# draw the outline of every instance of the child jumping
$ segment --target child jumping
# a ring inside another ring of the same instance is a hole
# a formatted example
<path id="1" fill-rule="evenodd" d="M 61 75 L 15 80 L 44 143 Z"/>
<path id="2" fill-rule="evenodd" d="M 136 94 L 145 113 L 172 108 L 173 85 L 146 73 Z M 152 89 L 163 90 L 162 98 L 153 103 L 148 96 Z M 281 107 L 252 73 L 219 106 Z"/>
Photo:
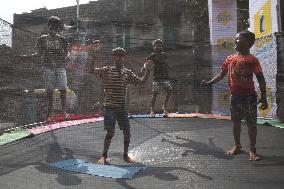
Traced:
<path id="1" fill-rule="evenodd" d="M 154 108 L 157 96 L 162 89 L 166 92 L 166 97 L 163 105 L 162 108 L 164 112 L 165 116 L 167 116 L 169 112 L 168 111 L 168 104 L 170 97 L 172 93 L 172 86 L 170 82 L 168 73 L 167 56 L 163 50 L 164 48 L 164 43 L 161 39 L 157 39 L 153 41 L 152 46 L 153 44 L 154 53 L 151 54 L 145 59 L 153 61 L 154 65 L 153 82 L 152 81 L 153 86 L 152 91 L 152 95 L 151 104 L 150 115 L 153 116 L 155 115 L 154 110 Z"/>
<path id="2" fill-rule="evenodd" d="M 47 120 L 49 121 L 52 113 L 53 103 L 53 92 L 54 88 L 58 88 L 60 95 L 62 110 L 65 119 L 69 119 L 69 114 L 68 116 L 66 109 L 67 105 L 66 98 L 67 86 L 66 65 L 67 57 L 68 49 L 67 51 L 68 44 L 66 38 L 60 35 L 63 29 L 64 25 L 62 21 L 57 17 L 51 16 L 48 21 L 48 34 L 40 37 L 36 45 L 38 52 L 42 59 L 45 65 L 44 75 L 45 81 L 45 88 L 47 89 L 48 107 Z"/>
<path id="3" fill-rule="evenodd" d="M 248 132 L 250 144 L 249 151 L 249 160 L 254 161 L 260 160 L 260 156 L 257 154 L 255 144 L 256 146 L 257 126 L 256 128 L 257 118 L 257 96 L 255 89 L 253 78 L 253 74 L 255 74 L 260 88 L 261 93 L 261 97 L 258 102 L 261 103 L 260 109 L 264 110 L 268 108 L 266 93 L 266 84 L 260 64 L 258 59 L 254 56 L 250 54 L 250 49 L 253 45 L 255 41 L 255 37 L 254 33 L 247 31 L 242 31 L 236 35 L 234 42 L 237 54 L 229 55 L 221 66 L 221 71 L 212 80 L 208 81 L 202 81 L 201 84 L 203 86 L 209 86 L 223 79 L 226 74 L 228 75 L 228 82 L 231 94 L 230 111 L 231 109 L 231 119 L 233 123 L 233 130 L 235 146 L 227 152 L 227 155 L 235 155 L 240 153 L 242 149 L 240 141 L 241 125 L 241 120 L 244 119 L 248 128 Z"/>
<path id="4" fill-rule="evenodd" d="M 126 108 L 126 88 L 127 84 L 143 84 L 147 79 L 150 71 L 149 66 L 152 61 L 146 61 L 144 65 L 145 70 L 144 74 L 141 78 L 136 75 L 130 70 L 124 67 L 125 60 L 126 56 L 126 51 L 122 48 L 118 47 L 118 48 L 113 49 L 114 66 L 108 66 L 101 68 L 96 68 L 91 65 L 91 73 L 103 79 L 104 85 L 105 100 L 104 101 L 104 128 L 107 132 L 104 141 L 104 145 L 103 152 L 101 157 L 98 161 L 99 164 L 107 164 L 107 154 L 113 137 L 115 132 L 115 124 L 117 120 L 120 130 L 123 130 L 124 138 L 124 150 L 123 159 L 128 163 L 134 163 L 134 160 L 128 156 L 128 149 L 130 142 L 131 135 L 130 130 L 130 126 L 128 116 L 128 111 Z"/>
<path id="5" fill-rule="evenodd" d="M 21 55 L 20 58 L 29 58 L 33 57 L 40 58 L 44 69 L 43 77 L 44 79 L 44 86 L 47 92 L 48 107 L 48 111 L 46 117 L 46 121 L 49 122 L 51 118 L 53 106 L 53 91 L 56 87 L 60 91 L 60 95 L 62 111 L 65 119 L 69 119 L 70 118 L 66 110 L 66 98 L 67 84 L 66 67 L 68 50 L 68 44 L 66 38 L 61 35 L 62 30 L 63 32 L 64 25 L 61 19 L 55 16 L 51 16 L 48 20 L 47 27 L 47 34 L 40 36 L 36 44 L 37 52 L 31 55 Z"/>

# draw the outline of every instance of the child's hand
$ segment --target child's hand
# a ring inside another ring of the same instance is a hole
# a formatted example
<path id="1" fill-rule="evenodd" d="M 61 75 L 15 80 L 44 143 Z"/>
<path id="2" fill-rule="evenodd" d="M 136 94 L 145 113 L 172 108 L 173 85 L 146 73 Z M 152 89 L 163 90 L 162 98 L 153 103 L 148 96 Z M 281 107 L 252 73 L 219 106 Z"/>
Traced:
<path id="1" fill-rule="evenodd" d="M 210 86 L 212 84 L 210 82 L 203 80 L 202 80 L 200 84 L 200 86 Z"/>
<path id="2" fill-rule="evenodd" d="M 71 56 L 69 52 L 65 58 L 66 62 L 69 63 L 72 61 L 72 57 Z"/>
<path id="3" fill-rule="evenodd" d="M 146 62 L 144 64 L 145 69 L 149 70 L 149 68 L 150 70 L 153 64 L 153 61 L 151 60 L 146 60 Z"/>
<path id="4" fill-rule="evenodd" d="M 262 97 L 260 98 L 258 103 L 261 103 L 261 107 L 260 105 L 259 109 L 264 110 L 266 110 L 268 107 L 267 99 Z"/>
<path id="5" fill-rule="evenodd" d="M 101 41 L 99 40 L 94 40 L 90 46 L 90 48 L 89 46 L 90 50 L 96 51 L 101 49 L 102 47 Z"/>

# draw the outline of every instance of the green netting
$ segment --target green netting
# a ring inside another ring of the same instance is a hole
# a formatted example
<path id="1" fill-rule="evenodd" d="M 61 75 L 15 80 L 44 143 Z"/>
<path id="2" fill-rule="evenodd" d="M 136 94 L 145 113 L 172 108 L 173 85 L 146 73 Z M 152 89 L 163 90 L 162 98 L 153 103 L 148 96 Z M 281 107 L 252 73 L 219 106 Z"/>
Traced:
<path id="1" fill-rule="evenodd" d="M 4 133 L 1 135 L 0 136 L 0 145 L 2 145 L 13 142 L 14 141 L 24 138 L 30 135 L 30 133 L 24 129 L 20 129 L 22 128 L 9 132 L 11 133 Z"/>
<path id="2" fill-rule="evenodd" d="M 280 128 L 284 128 L 284 123 L 277 119 L 258 119 L 257 122 L 259 125 L 267 125 L 267 124 L 271 126 Z"/>

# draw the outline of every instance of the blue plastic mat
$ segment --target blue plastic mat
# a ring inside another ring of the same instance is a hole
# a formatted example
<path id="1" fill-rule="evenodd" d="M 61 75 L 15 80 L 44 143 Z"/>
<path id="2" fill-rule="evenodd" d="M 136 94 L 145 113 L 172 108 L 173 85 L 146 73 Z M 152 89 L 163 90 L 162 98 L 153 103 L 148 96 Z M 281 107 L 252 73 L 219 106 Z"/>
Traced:
<path id="1" fill-rule="evenodd" d="M 148 166 L 140 166 L 128 165 L 130 166 L 122 165 L 115 165 L 111 164 L 105 165 L 95 164 L 89 163 L 80 159 L 67 159 L 69 160 L 65 160 L 49 164 L 47 165 L 54 167 L 74 172 L 87 174 L 91 175 L 107 177 L 112 178 L 122 178 L 131 179 L 135 175 L 141 171 L 145 170 Z"/>

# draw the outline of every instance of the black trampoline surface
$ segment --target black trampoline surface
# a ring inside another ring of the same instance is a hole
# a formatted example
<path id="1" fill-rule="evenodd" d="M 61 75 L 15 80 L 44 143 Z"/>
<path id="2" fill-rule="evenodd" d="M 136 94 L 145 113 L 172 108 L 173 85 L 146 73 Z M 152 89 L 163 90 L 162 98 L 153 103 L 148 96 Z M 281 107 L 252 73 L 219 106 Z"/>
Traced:
<path id="1" fill-rule="evenodd" d="M 130 147 L 130 155 L 137 161 L 149 166 L 145 171 L 139 173 L 132 179 L 115 179 L 71 172 L 50 167 L 46 164 L 66 159 L 79 158 L 95 164 L 101 154 L 105 135 L 103 128 L 103 122 L 99 122 L 60 129 L 30 138 L 26 138 L 0 147 L 0 189 L 7 189 L 79 189 L 110 189 L 114 188 L 123 189 L 164 189 L 215 188 L 221 189 L 234 188 L 284 188 L 284 129 L 265 126 L 258 126 L 257 148 L 258 152 L 262 157 L 261 161 L 253 162 L 248 160 L 248 141 L 247 128 L 243 125 L 241 138 L 244 153 L 230 157 L 225 155 L 226 151 L 233 146 L 233 139 L 231 121 L 193 118 L 160 118 L 156 119 L 136 118 L 130 120 L 132 132 Z M 116 126 L 116 132 L 109 151 L 109 159 L 112 164 L 127 164 L 122 161 L 123 147 L 123 134 Z"/>

